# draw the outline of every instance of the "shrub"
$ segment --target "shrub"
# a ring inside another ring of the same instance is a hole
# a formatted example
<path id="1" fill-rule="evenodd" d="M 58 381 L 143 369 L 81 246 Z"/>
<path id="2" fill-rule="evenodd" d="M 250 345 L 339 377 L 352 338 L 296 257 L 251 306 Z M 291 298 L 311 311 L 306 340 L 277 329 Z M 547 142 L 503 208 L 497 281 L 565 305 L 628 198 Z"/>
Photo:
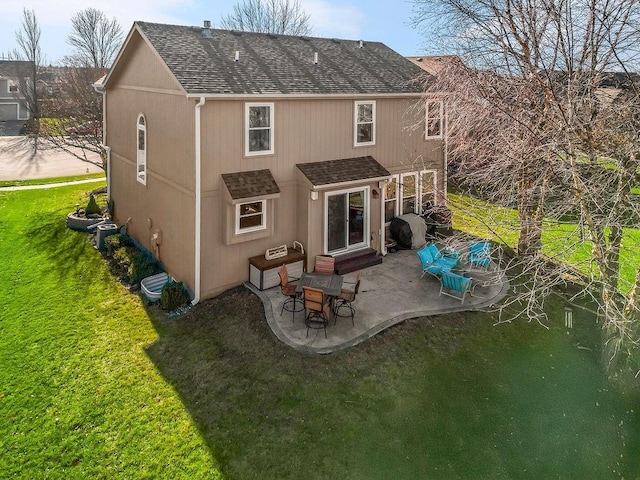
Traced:
<path id="1" fill-rule="evenodd" d="M 173 311 L 187 304 L 189 300 L 189 296 L 187 290 L 182 282 L 168 282 L 163 287 L 160 300 L 161 306 L 164 310 Z"/>
<path id="2" fill-rule="evenodd" d="M 129 281 L 132 285 L 138 283 L 146 277 L 162 272 L 162 269 L 156 259 L 142 252 L 138 251 L 129 265 L 128 270 Z"/>
<path id="3" fill-rule="evenodd" d="M 101 210 L 97 203 L 95 198 L 94 195 L 90 195 L 88 203 L 86 207 L 85 208 L 85 214 L 86 216 L 90 215 L 99 214 L 101 213 Z"/>
<path id="4" fill-rule="evenodd" d="M 124 235 L 119 233 L 108 236 L 104 240 L 105 244 L 107 253 L 108 256 L 113 257 L 116 250 L 125 245 L 125 240 Z"/>
<path id="5" fill-rule="evenodd" d="M 139 253 L 138 249 L 132 246 L 121 246 L 115 250 L 113 257 L 114 260 L 120 267 L 128 269 L 131 264 L 132 264 L 134 259 Z"/>

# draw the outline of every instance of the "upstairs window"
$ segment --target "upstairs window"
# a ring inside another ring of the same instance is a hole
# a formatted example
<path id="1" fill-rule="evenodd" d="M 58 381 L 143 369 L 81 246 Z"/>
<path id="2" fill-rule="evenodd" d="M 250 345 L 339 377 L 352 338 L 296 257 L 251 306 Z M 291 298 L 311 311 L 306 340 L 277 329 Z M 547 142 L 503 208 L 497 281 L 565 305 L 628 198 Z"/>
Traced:
<path id="1" fill-rule="evenodd" d="M 146 133 L 146 121 L 144 115 L 140 114 L 138 118 L 137 123 L 137 165 L 136 169 L 138 182 L 146 185 L 146 154 L 147 150 Z"/>
<path id="2" fill-rule="evenodd" d="M 426 120 L 425 137 L 426 139 L 441 138 L 443 137 L 443 101 L 426 101 Z"/>
<path id="3" fill-rule="evenodd" d="M 273 139 L 274 130 L 273 126 L 274 122 L 274 103 L 245 103 L 245 156 L 273 154 L 274 150 Z"/>
<path id="4" fill-rule="evenodd" d="M 354 146 L 360 146 L 375 145 L 375 139 L 376 101 L 367 101 L 365 102 L 355 102 L 355 116 L 354 139 Z"/>

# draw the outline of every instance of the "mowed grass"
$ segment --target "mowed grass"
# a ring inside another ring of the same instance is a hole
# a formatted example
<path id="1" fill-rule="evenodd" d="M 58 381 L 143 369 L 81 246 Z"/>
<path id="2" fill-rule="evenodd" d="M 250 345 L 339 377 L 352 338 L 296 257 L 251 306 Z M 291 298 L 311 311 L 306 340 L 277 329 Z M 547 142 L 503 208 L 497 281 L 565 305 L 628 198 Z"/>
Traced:
<path id="1" fill-rule="evenodd" d="M 515 248 L 518 238 L 518 216 L 516 210 L 497 206 L 484 201 L 449 192 L 450 205 L 453 211 L 453 224 L 454 228 L 482 238 L 490 238 Z M 597 276 L 596 266 L 591 260 L 592 243 L 588 239 L 588 232 L 583 232 L 587 237 L 583 237 L 577 224 L 545 221 L 542 239 L 544 254 L 558 261 L 572 265 L 584 273 Z M 640 229 L 636 228 L 625 228 L 620 257 L 620 287 L 622 291 L 627 291 L 632 287 L 640 261 Z"/>
<path id="2" fill-rule="evenodd" d="M 640 478 L 640 399 L 623 397 L 610 389 L 598 364 L 598 330 L 593 318 L 577 313 L 572 331 L 554 323 L 548 330 L 526 321 L 497 325 L 489 313 L 468 313 L 410 320 L 348 350 L 325 356 L 302 355 L 277 341 L 265 321 L 261 301 L 242 287 L 200 304 L 183 317 L 170 318 L 156 308 L 147 309 L 110 276 L 99 253 L 89 246 L 84 235 L 65 229 L 64 216 L 82 196 L 82 185 L 42 191 L 0 192 L 0 281 L 3 287 L 0 304 L 0 477 L 23 478 L 383 479 Z"/>
<path id="3" fill-rule="evenodd" d="M 86 204 L 85 185 L 71 187 L 15 192 L 0 192 L 0 350 L 0 477 L 35 478 L 102 478 L 107 477 L 154 478 L 173 471 L 173 477 L 216 478 L 211 457 L 191 419 L 173 390 L 161 377 L 143 350 L 158 338 L 138 297 L 127 293 L 110 275 L 101 257 L 87 241 L 86 235 L 66 229 L 64 219 L 78 201 Z"/>

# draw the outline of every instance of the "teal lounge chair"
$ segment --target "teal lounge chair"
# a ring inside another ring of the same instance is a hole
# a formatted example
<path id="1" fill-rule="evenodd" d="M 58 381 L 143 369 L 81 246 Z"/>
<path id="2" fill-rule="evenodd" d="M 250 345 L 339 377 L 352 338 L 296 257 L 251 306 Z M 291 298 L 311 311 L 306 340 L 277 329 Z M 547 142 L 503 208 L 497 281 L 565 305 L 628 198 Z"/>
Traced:
<path id="1" fill-rule="evenodd" d="M 422 264 L 422 272 L 421 279 L 427 272 L 435 276 L 439 276 L 443 270 L 449 271 L 460 266 L 459 258 L 443 256 L 434 243 L 429 243 L 416 252 Z"/>
<path id="2" fill-rule="evenodd" d="M 470 242 L 469 246 L 468 263 L 472 266 L 479 267 L 486 270 L 489 268 L 491 261 L 490 252 L 492 243 L 488 241 L 484 242 Z"/>
<path id="3" fill-rule="evenodd" d="M 471 294 L 473 285 L 472 283 L 472 279 L 443 269 L 439 278 L 441 282 L 440 296 L 444 294 L 445 295 L 460 299 L 463 305 L 466 294 Z M 448 292 L 444 290 L 448 290 Z"/>

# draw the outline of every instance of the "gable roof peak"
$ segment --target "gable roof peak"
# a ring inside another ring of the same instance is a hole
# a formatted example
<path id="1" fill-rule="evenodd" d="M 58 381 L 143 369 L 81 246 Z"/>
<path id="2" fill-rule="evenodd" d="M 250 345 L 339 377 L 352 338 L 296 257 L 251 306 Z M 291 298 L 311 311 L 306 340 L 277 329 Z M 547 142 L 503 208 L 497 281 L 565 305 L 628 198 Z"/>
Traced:
<path id="1" fill-rule="evenodd" d="M 203 27 L 159 24 L 139 21 L 133 25 L 149 42 L 188 94 L 198 95 L 215 94 L 245 95 L 250 94 L 317 94 L 321 95 L 342 94 L 364 95 L 373 94 L 413 94 L 422 92 L 421 84 L 413 81 L 421 74 L 420 69 L 401 55 L 379 42 L 226 30 L 210 28 L 210 35 L 203 35 Z"/>

